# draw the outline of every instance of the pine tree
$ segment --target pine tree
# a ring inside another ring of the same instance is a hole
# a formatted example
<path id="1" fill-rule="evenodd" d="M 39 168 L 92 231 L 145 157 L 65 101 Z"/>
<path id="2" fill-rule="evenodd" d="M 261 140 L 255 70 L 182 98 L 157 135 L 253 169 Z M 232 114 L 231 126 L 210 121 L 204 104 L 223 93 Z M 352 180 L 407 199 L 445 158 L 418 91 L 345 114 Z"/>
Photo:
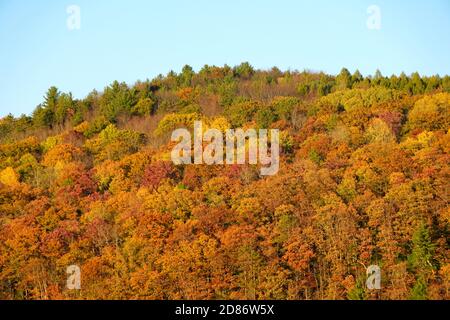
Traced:
<path id="1" fill-rule="evenodd" d="M 428 227 L 423 222 L 414 234 L 412 239 L 413 245 L 412 253 L 408 258 L 408 262 L 411 269 L 417 275 L 416 282 L 411 291 L 411 299 L 418 300 L 423 300 L 427 299 L 427 279 L 431 270 L 435 269 L 433 258 L 435 249 L 435 246 L 432 242 Z"/>
<path id="2" fill-rule="evenodd" d="M 352 86 L 353 85 L 356 83 L 358 83 L 364 80 L 363 76 L 362 75 L 359 71 L 360 70 L 356 70 L 352 76 L 351 79 Z"/>
<path id="3" fill-rule="evenodd" d="M 381 84 L 381 83 L 384 78 L 380 70 L 378 68 L 375 73 L 373 78 L 373 82 L 377 85 Z"/>
<path id="4" fill-rule="evenodd" d="M 342 69 L 336 79 L 337 85 L 336 83 L 337 90 L 341 90 L 346 89 L 351 87 L 352 83 L 351 78 L 352 78 L 350 73 L 347 68 L 342 68 Z"/>
<path id="5" fill-rule="evenodd" d="M 416 271 L 423 273 L 435 269 L 433 258 L 435 249 L 435 245 L 433 244 L 431 239 L 428 227 L 423 223 L 422 223 L 414 234 L 412 239 L 413 245 L 412 252 L 408 259 L 409 264 L 410 268 Z"/>

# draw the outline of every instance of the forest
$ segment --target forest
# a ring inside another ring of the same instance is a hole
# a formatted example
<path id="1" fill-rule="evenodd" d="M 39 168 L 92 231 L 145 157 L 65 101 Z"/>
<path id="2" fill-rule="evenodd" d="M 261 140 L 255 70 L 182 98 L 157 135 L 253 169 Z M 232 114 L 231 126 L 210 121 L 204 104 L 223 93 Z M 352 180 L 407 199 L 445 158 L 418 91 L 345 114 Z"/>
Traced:
<path id="1" fill-rule="evenodd" d="M 385 76 L 379 71 L 369 77 L 343 68 L 337 76 L 313 71 L 257 70 L 246 62 L 236 66 L 205 66 L 197 72 L 187 65 L 178 73 L 173 71 L 132 85 L 115 81 L 100 92 L 94 90 L 81 100 L 52 86 L 31 115 L 9 116 L 0 119 L 0 299 L 272 299 L 276 300 L 341 299 L 361 300 L 420 299 L 450 299 L 449 231 L 450 149 L 450 76 L 422 76 L 417 73 Z M 280 171 L 272 176 L 261 176 L 258 165 L 174 165 L 170 158 L 172 130 L 191 127 L 196 120 L 216 129 L 243 128 L 279 129 L 280 133 Z M 366 268 L 375 264 L 381 268 L 381 290 L 371 290 L 366 287 Z M 66 287 L 67 267 L 75 264 L 81 268 L 81 290 L 71 290 Z"/>

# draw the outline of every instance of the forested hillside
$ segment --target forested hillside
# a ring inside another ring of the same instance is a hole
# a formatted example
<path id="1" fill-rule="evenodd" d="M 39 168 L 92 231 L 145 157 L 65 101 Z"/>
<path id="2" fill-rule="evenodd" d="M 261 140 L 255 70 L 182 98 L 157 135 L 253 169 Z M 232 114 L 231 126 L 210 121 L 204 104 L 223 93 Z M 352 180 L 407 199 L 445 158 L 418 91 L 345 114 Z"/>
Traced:
<path id="1" fill-rule="evenodd" d="M 305 71 L 255 70 L 249 63 L 233 67 L 204 66 L 198 73 L 186 65 L 179 74 L 174 72 L 132 85 L 116 82 L 80 100 L 52 86 L 31 116 L 7 116 L 0 120 L 0 299 L 450 299 L 449 233 L 450 147 L 450 76 L 421 77 L 418 73 L 385 77 L 380 72 L 368 77 L 343 69 L 337 76 Z M 191 128 L 195 120 L 201 120 L 211 128 L 271 128 L 280 130 L 281 161 L 278 175 L 262 177 L 256 165 L 174 165 L 170 159 L 172 130 L 181 127 Z M 378 264 L 382 273 L 381 290 L 367 290 L 366 285 L 366 267 Z M 77 264 L 81 269 L 81 290 L 68 290 L 66 268 Z"/>

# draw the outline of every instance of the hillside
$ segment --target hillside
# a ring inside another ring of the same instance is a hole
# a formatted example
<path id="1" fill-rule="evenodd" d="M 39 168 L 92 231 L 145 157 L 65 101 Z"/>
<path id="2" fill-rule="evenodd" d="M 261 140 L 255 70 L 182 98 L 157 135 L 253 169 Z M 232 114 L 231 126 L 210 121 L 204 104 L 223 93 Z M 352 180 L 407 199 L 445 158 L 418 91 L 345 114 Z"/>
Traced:
<path id="1" fill-rule="evenodd" d="M 343 69 L 337 76 L 305 71 L 255 70 L 248 62 L 235 67 L 206 66 L 198 72 L 186 65 L 180 73 L 174 72 L 132 85 L 114 82 L 101 92 L 94 91 L 83 99 L 76 99 L 52 86 L 31 116 L 8 116 L 0 120 L 0 299 L 412 299 L 450 299 L 449 233 L 450 147 L 450 76 L 421 77 L 418 73 L 385 77 L 380 72 L 368 77 Z M 196 119 L 216 129 L 237 128 L 280 129 L 281 169 L 274 176 L 260 176 L 259 165 L 174 165 L 170 159 L 172 130 L 182 127 L 191 128 Z M 367 290 L 366 285 L 366 267 L 378 264 L 382 273 L 382 290 Z M 79 265 L 82 272 L 82 290 L 66 289 L 66 267 Z"/>

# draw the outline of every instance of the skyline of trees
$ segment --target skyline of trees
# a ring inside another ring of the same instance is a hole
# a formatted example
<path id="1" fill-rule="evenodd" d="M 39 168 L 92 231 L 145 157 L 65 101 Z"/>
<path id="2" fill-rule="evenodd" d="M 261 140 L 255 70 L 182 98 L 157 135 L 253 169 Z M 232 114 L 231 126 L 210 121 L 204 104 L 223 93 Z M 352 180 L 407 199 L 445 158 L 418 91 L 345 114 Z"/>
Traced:
<path id="1" fill-rule="evenodd" d="M 357 69 L 352 75 L 348 69 L 344 68 L 336 76 L 328 75 L 322 72 L 298 71 L 282 71 L 275 67 L 270 70 L 255 70 L 247 61 L 232 68 L 226 65 L 222 67 L 210 66 L 206 65 L 197 73 L 188 65 L 184 66 L 179 74 L 171 70 L 166 76 L 160 75 L 151 80 L 139 81 L 130 86 L 123 82 L 115 81 L 100 93 L 94 90 L 84 99 L 74 99 L 71 93 L 63 93 L 53 86 L 47 91 L 41 104 L 37 106 L 30 116 L 22 115 L 16 118 L 10 114 L 0 120 L 0 130 L 3 139 L 10 131 L 20 132 L 38 128 L 50 128 L 59 127 L 61 131 L 64 125 L 76 125 L 82 123 L 97 107 L 104 118 L 104 122 L 115 123 L 120 116 L 134 116 L 153 115 L 159 110 L 168 112 L 170 101 L 165 101 L 155 93 L 168 91 L 178 88 L 202 88 L 198 91 L 212 90 L 208 86 L 219 84 L 218 88 L 221 106 L 229 105 L 239 91 L 236 83 L 253 79 L 260 86 L 282 86 L 282 82 L 291 82 L 290 95 L 302 98 L 328 95 L 333 92 L 345 89 L 358 88 L 368 89 L 372 86 L 380 86 L 401 91 L 411 95 L 425 94 L 437 91 L 450 92 L 450 75 L 420 76 L 416 71 L 409 76 L 402 72 L 400 75 L 384 76 L 377 69 L 374 75 L 363 76 Z M 251 88 L 250 97 L 255 92 L 257 88 Z M 196 108 L 187 103 L 187 107 Z"/>

